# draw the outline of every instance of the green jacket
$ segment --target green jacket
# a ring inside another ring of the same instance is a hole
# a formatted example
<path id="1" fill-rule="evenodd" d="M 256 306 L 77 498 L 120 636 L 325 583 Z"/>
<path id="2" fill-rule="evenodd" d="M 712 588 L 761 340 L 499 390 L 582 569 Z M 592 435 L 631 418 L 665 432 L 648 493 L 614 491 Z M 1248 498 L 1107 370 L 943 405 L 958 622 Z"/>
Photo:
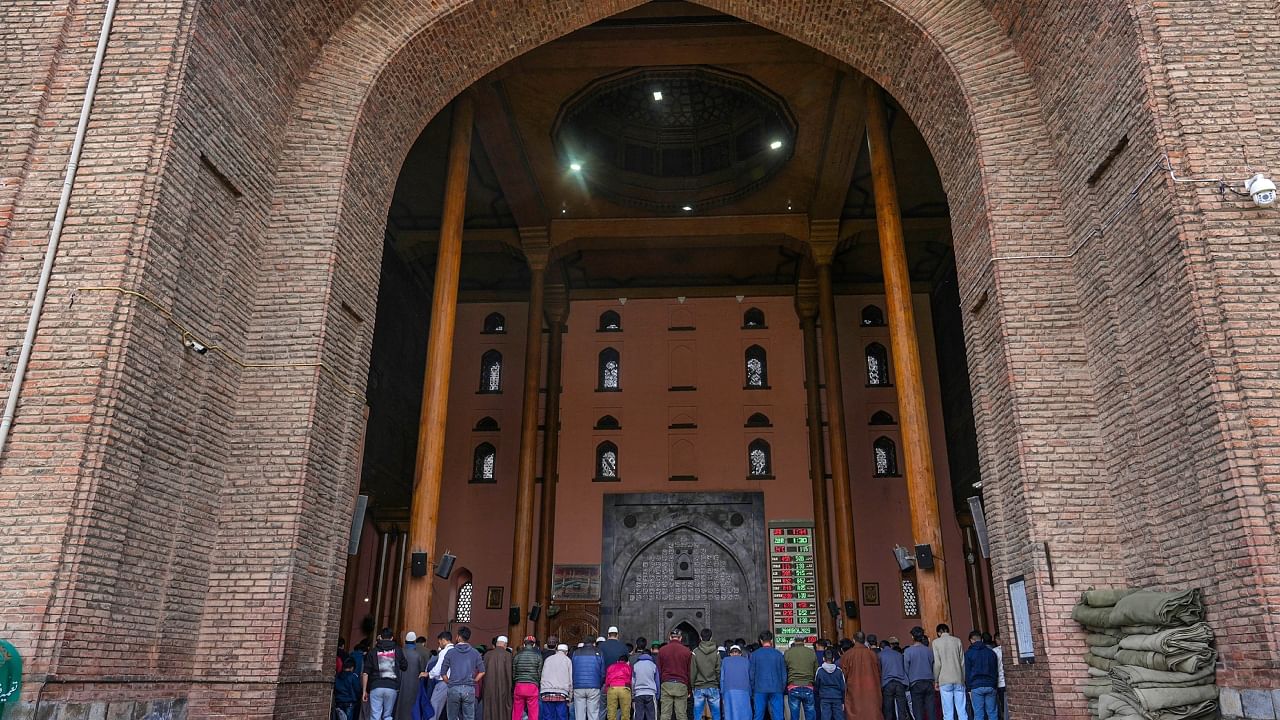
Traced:
<path id="1" fill-rule="evenodd" d="M 691 673 L 690 679 L 693 689 L 715 688 L 719 687 L 721 665 L 721 658 L 714 641 L 702 641 L 692 654 Z"/>
<path id="2" fill-rule="evenodd" d="M 543 662 L 542 653 L 536 648 L 524 648 L 515 654 L 512 664 L 512 677 L 513 683 L 527 682 L 536 685 L 540 684 Z"/>
<path id="3" fill-rule="evenodd" d="M 784 660 L 787 671 L 787 686 L 813 686 L 818 666 L 816 655 L 814 650 L 802 644 L 794 644 L 784 653 Z"/>

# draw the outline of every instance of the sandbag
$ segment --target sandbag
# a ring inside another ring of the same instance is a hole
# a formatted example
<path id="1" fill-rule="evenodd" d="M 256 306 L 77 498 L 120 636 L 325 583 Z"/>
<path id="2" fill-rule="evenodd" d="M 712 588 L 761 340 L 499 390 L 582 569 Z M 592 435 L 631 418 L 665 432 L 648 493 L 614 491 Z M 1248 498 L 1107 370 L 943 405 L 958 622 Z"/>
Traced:
<path id="1" fill-rule="evenodd" d="M 1109 678 L 1110 674 L 1109 671 L 1099 669 L 1089 665 L 1087 668 L 1089 678 L 1105 677 Z"/>
<path id="2" fill-rule="evenodd" d="M 1141 718 L 1138 709 L 1123 699 L 1113 694 L 1103 694 L 1098 701 L 1098 715 L 1101 720 L 1107 720 L 1114 717 L 1125 718 Z"/>
<path id="3" fill-rule="evenodd" d="M 1208 701 L 1216 702 L 1219 694 L 1218 687 L 1211 685 L 1202 685 L 1186 688 L 1146 688 L 1134 689 L 1131 694 L 1117 695 L 1132 702 L 1141 710 L 1147 713 L 1175 708 L 1196 707 Z"/>
<path id="4" fill-rule="evenodd" d="M 1171 687 L 1190 687 L 1202 685 L 1213 685 L 1215 676 L 1215 667 L 1211 664 L 1196 672 L 1190 673 L 1159 671 L 1131 665 L 1115 665 L 1109 675 L 1119 694 L 1126 694 L 1132 689 Z"/>
<path id="5" fill-rule="evenodd" d="M 1117 627 L 1121 624 L 1117 622 L 1113 623 L 1111 618 L 1114 608 L 1110 607 L 1095 608 L 1084 604 L 1078 604 L 1073 608 L 1072 617 L 1076 622 L 1091 628 L 1110 628 Z"/>
<path id="6" fill-rule="evenodd" d="M 1091 681 L 1084 684 L 1082 691 L 1085 697 L 1091 699 L 1097 699 L 1102 695 L 1112 691 L 1111 683 L 1109 679 L 1098 679 L 1104 682 L 1096 683 Z"/>
<path id="7" fill-rule="evenodd" d="M 1153 634 L 1127 636 L 1119 640 L 1119 647 L 1125 649 L 1154 651 L 1168 653 L 1179 651 L 1197 652 L 1207 649 L 1214 636 L 1208 624 L 1202 622 L 1190 626 L 1167 629 Z"/>
<path id="8" fill-rule="evenodd" d="M 1091 646 L 1088 651 L 1099 657 L 1110 659 L 1115 659 L 1118 653 L 1122 648 L 1118 645 L 1111 646 Z"/>
<path id="9" fill-rule="evenodd" d="M 1212 666 L 1216 658 L 1216 651 L 1206 648 L 1199 651 L 1179 651 L 1169 654 L 1151 651 L 1120 649 L 1111 661 L 1113 665 L 1134 665 L 1153 670 L 1189 673 L 1195 673 L 1208 666 Z"/>
<path id="10" fill-rule="evenodd" d="M 1121 637 L 1112 635 L 1095 633 L 1089 633 L 1086 637 L 1085 641 L 1088 646 L 1093 647 L 1109 647 L 1118 645 Z"/>
<path id="11" fill-rule="evenodd" d="M 1118 663 L 1114 660 L 1100 657 L 1088 651 L 1084 656 L 1085 662 L 1092 667 L 1109 672 L 1113 666 Z"/>
<path id="12" fill-rule="evenodd" d="M 1109 621 L 1103 626 L 1112 627 L 1133 625 L 1182 626 L 1200 622 L 1204 619 L 1204 608 L 1201 593 L 1197 588 L 1178 592 L 1139 591 L 1120 598 L 1110 612 Z"/>
<path id="13" fill-rule="evenodd" d="M 1137 589 L 1127 588 L 1118 588 L 1114 589 L 1090 589 L 1083 592 L 1080 603 L 1094 608 L 1111 607 L 1116 605 L 1119 600 L 1138 591 Z"/>

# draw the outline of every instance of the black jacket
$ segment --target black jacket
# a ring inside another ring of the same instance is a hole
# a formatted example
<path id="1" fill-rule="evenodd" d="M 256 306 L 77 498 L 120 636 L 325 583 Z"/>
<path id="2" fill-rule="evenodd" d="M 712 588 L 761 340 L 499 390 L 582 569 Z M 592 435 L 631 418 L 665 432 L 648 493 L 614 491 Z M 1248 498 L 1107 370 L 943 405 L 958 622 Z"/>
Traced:
<path id="1" fill-rule="evenodd" d="M 394 641 L 379 639 L 372 649 L 367 652 L 363 668 L 363 674 L 368 676 L 367 690 L 382 688 L 399 689 L 401 673 L 408 669 L 407 659 L 403 651 Z"/>

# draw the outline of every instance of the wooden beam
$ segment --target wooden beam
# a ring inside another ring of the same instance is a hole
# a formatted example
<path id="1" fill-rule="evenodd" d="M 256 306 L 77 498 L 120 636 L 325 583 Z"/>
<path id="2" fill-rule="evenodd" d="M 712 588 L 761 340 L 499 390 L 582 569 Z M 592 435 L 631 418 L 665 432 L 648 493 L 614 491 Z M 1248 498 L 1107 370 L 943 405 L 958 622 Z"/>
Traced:
<path id="1" fill-rule="evenodd" d="M 926 398 L 895 177 L 890 149 L 886 114 L 880 88 L 872 83 L 867 85 L 867 128 L 883 276 L 885 281 L 887 319 L 890 331 L 892 362 L 900 416 L 899 425 L 902 442 L 912 530 L 915 544 L 930 544 L 935 560 L 934 569 L 917 571 L 922 625 L 927 627 L 950 622 L 949 597 L 935 474 L 926 406 Z"/>
<path id="2" fill-rule="evenodd" d="M 476 129 L 507 203 L 517 224 L 522 227 L 546 226 L 548 213 L 528 162 L 521 139 L 500 86 L 497 82 L 482 82 L 473 86 L 470 92 L 474 99 Z"/>
<path id="3" fill-rule="evenodd" d="M 738 238 L 752 236 L 780 236 L 803 242 L 808 239 L 809 229 L 808 216 L 800 213 L 731 216 L 701 216 L 634 218 L 612 218 L 555 220 L 551 222 L 550 238 L 553 249 L 576 241 L 607 238 L 684 238 L 730 236 Z"/>
<path id="4" fill-rule="evenodd" d="M 826 130 L 825 146 L 819 154 L 815 192 L 810 205 L 810 215 L 817 219 L 840 218 L 849 191 L 858 158 L 864 145 L 866 115 L 864 86 L 867 81 L 864 76 L 845 73 L 837 76 L 833 90 Z"/>
<path id="5" fill-rule="evenodd" d="M 430 562 L 436 562 L 435 549 L 442 482 L 446 423 L 462 246 L 462 236 L 474 109 L 469 96 L 464 95 L 455 100 L 442 217 L 442 231 L 438 251 L 418 435 L 408 542 L 413 552 L 426 552 Z M 409 577 L 406 583 L 401 626 L 427 627 L 430 622 L 433 574 L 429 573 L 424 577 Z"/>

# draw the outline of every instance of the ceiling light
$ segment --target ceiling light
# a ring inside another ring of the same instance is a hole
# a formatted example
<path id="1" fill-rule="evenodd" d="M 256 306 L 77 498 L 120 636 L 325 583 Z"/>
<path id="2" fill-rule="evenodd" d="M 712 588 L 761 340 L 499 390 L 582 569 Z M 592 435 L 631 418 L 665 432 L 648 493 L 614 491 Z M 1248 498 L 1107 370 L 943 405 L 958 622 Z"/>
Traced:
<path id="1" fill-rule="evenodd" d="M 570 170 L 574 172 L 580 172 L 582 169 L 582 164 L 578 162 L 572 162 L 570 165 Z"/>
<path id="2" fill-rule="evenodd" d="M 657 90 L 653 91 L 653 101 L 663 101 L 663 94 L 661 90 Z"/>
<path id="3" fill-rule="evenodd" d="M 690 205 L 684 205 L 683 207 L 682 205 L 682 210 L 687 212 L 693 210 L 693 207 Z"/>
<path id="4" fill-rule="evenodd" d="M 784 143 L 780 140 L 774 140 L 769 145 L 770 149 L 775 150 L 781 149 Z"/>

